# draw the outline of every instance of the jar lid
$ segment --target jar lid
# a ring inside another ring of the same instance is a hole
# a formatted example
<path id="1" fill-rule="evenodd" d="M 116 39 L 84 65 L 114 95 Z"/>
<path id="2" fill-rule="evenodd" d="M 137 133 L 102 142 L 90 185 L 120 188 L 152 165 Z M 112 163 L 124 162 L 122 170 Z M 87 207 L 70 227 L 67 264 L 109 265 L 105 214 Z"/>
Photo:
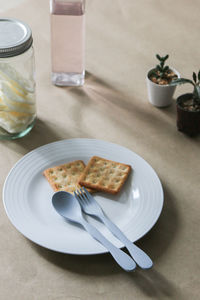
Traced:
<path id="1" fill-rule="evenodd" d="M 0 21 L 0 58 L 6 57 L 10 57 L 15 56 L 21 54 L 30 48 L 32 44 L 33 40 L 32 36 L 32 32 L 29 26 L 23 22 L 16 19 L 6 18 L 1 18 Z"/>

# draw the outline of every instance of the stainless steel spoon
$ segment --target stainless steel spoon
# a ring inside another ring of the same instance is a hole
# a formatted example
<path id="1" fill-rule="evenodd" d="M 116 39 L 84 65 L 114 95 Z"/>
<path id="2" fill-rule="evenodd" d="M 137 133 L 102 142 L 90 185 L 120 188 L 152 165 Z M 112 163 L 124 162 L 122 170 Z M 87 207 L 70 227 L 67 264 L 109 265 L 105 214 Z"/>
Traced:
<path id="1" fill-rule="evenodd" d="M 84 219 L 79 202 L 73 195 L 67 192 L 63 191 L 59 191 L 54 194 L 52 198 L 52 202 L 53 206 L 58 213 L 63 217 L 71 221 L 82 225 L 85 229 L 91 236 L 102 244 L 111 254 L 117 263 L 126 271 L 131 271 L 135 269 L 136 265 L 133 259 L 128 255 L 120 249 L 115 246 L 108 240 L 93 226 Z"/>

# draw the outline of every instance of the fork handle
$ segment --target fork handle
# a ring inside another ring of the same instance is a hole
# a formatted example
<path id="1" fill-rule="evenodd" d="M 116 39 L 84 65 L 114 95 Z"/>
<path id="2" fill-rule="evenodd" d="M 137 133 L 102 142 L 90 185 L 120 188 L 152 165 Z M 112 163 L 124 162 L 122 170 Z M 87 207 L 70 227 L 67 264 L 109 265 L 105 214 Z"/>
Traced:
<path id="1" fill-rule="evenodd" d="M 152 267 L 153 265 L 153 263 L 150 257 L 141 249 L 131 242 L 117 226 L 109 219 L 103 214 L 101 216 L 97 215 L 100 219 L 120 241 L 124 244 L 135 261 L 140 267 L 144 269 L 148 269 Z"/>
<path id="2" fill-rule="evenodd" d="M 131 271 L 135 269 L 136 267 L 136 265 L 133 259 L 128 255 L 120 249 L 115 246 L 108 240 L 92 225 L 84 220 L 83 219 L 82 224 L 83 226 L 86 230 L 91 236 L 102 244 L 111 254 L 117 263 L 126 271 Z"/>

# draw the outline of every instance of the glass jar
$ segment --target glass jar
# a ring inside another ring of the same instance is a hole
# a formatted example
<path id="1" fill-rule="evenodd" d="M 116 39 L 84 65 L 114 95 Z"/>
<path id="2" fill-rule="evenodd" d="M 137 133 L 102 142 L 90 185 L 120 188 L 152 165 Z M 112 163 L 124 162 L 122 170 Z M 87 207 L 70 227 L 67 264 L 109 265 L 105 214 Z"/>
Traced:
<path id="1" fill-rule="evenodd" d="M 33 127 L 35 122 L 36 116 L 35 89 L 35 66 L 32 33 L 30 27 L 25 23 L 15 19 L 5 18 L 7 19 L 0 19 L 0 139 L 13 139 L 25 136 Z"/>

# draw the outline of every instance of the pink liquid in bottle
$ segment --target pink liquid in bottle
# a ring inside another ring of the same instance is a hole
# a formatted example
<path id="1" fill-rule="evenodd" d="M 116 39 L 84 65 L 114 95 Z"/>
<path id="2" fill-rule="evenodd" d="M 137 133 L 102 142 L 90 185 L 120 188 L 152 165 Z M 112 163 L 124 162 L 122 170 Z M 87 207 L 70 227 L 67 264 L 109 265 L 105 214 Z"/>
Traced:
<path id="1" fill-rule="evenodd" d="M 63 86 L 78 86 L 84 84 L 85 69 L 84 64 L 84 53 L 85 31 L 85 1 L 77 0 L 78 1 L 58 0 L 51 0 L 51 45 L 52 67 L 52 80 L 53 84 Z"/>

